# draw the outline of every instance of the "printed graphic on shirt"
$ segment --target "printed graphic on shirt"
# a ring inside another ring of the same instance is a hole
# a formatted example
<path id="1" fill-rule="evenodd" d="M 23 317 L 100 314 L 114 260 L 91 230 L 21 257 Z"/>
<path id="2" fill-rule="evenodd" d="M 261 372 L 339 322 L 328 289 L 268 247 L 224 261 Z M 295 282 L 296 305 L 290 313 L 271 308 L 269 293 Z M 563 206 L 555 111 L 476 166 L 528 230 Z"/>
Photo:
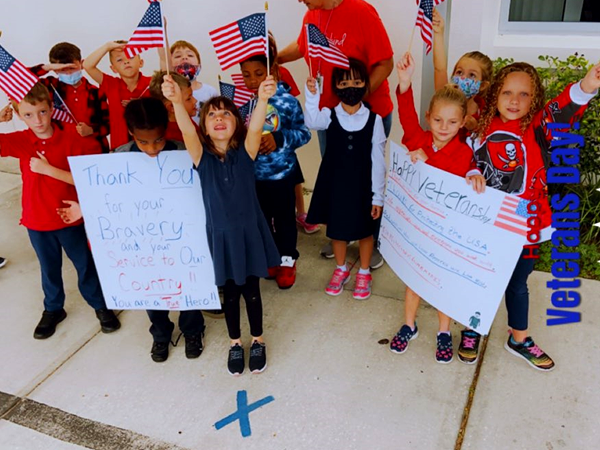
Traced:
<path id="1" fill-rule="evenodd" d="M 263 134 L 267 134 L 275 132 L 279 130 L 280 126 L 280 116 L 278 110 L 273 105 L 269 103 L 267 107 L 267 111 L 265 121 L 263 128 Z"/>
<path id="2" fill-rule="evenodd" d="M 493 188 L 512 194 L 520 194 L 524 192 L 526 150 L 525 146 L 520 137 L 512 133 L 502 131 L 498 131 L 489 135 L 483 143 L 475 142 L 477 146 L 474 152 L 478 167 L 487 181 L 487 185 Z M 545 174 L 543 182 L 545 183 Z"/>

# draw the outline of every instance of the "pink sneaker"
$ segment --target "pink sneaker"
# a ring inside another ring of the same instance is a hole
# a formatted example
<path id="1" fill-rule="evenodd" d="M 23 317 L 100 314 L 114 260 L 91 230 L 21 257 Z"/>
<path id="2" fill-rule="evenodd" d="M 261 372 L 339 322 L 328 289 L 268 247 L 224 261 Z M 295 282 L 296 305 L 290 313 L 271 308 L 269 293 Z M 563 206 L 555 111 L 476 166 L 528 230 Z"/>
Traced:
<path id="1" fill-rule="evenodd" d="M 369 298 L 371 294 L 372 277 L 370 273 L 368 274 L 363 274 L 357 273 L 356 275 L 355 286 L 353 294 L 353 298 L 359 300 L 365 300 Z"/>
<path id="2" fill-rule="evenodd" d="M 316 224 L 310 224 L 306 222 L 306 220 L 307 214 L 305 213 L 296 216 L 296 220 L 297 224 L 301 226 L 307 234 L 312 234 L 319 231 L 320 229 L 320 225 Z"/>
<path id="3" fill-rule="evenodd" d="M 343 271 L 340 269 L 336 268 L 329 283 L 324 291 L 329 295 L 334 296 L 340 295 L 343 290 L 343 286 L 350 280 L 350 271 Z"/>

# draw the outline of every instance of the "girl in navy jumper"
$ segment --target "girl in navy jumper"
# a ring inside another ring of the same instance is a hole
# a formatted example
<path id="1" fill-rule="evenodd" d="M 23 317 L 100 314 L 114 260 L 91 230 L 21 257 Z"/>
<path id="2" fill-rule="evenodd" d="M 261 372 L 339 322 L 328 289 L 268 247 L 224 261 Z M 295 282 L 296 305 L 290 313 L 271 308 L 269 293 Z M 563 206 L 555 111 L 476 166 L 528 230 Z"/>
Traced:
<path id="1" fill-rule="evenodd" d="M 541 222 L 541 229 L 550 225 L 551 220 L 546 187 L 546 169 L 549 165 L 552 154 L 551 144 L 556 127 L 547 126 L 551 123 L 560 124 L 573 124 L 581 118 L 589 102 L 597 93 L 600 83 L 600 63 L 592 68 L 580 82 L 567 86 L 563 92 L 544 105 L 544 89 L 536 68 L 526 63 L 515 63 L 505 67 L 498 72 L 487 94 L 485 106 L 480 117 L 476 134 L 469 142 L 474 151 L 478 166 L 486 180 L 488 186 L 520 197 L 527 201 L 537 200 L 541 206 L 537 215 Z M 531 255 L 532 249 L 526 246 L 515 268 L 505 293 L 505 300 L 508 313 L 508 324 L 512 332 L 504 346 L 509 352 L 524 359 L 534 368 L 543 371 L 554 369 L 554 361 L 535 344 L 532 338 L 528 336 L 528 321 L 529 295 L 527 285 L 528 276 L 532 272 L 535 259 Z M 570 131 L 558 128 L 559 133 Z M 578 272 L 569 275 L 576 277 Z"/>
<path id="2" fill-rule="evenodd" d="M 475 167 L 472 151 L 466 143 L 460 139 L 459 132 L 467 120 L 467 97 L 458 89 L 448 85 L 437 91 L 430 103 L 426 116 L 431 131 L 425 131 L 420 127 L 414 104 L 411 86 L 411 79 L 416 65 L 410 53 L 406 53 L 397 65 L 399 81 L 397 95 L 400 121 L 404 130 L 403 143 L 406 147 L 413 163 L 419 160 L 460 177 L 466 177 L 467 183 L 472 184 L 475 191 L 482 192 L 485 188 L 485 180 Z M 421 298 L 407 285 L 405 293 L 405 323 L 391 340 L 390 350 L 395 353 L 403 353 L 407 350 L 409 341 L 419 336 L 416 321 L 416 315 Z M 438 310 L 439 328 L 437 338 L 436 361 L 440 363 L 449 363 L 454 358 L 450 330 L 450 317 Z"/>
<path id="3" fill-rule="evenodd" d="M 305 121 L 309 128 L 317 130 L 326 130 L 327 148 L 322 160 L 308 214 L 307 223 L 327 225 L 327 236 L 331 239 L 337 266 L 325 291 L 329 295 L 339 295 L 350 278 L 350 273 L 346 265 L 347 241 L 359 240 L 360 269 L 356 276 L 356 281 L 353 297 L 359 301 L 370 297 L 372 280 L 369 267 L 374 245 L 374 221 L 381 216 L 385 178 L 385 159 L 384 152 L 386 138 L 381 117 L 367 109 L 361 100 L 368 93 L 369 79 L 366 66 L 360 61 L 351 59 L 349 70 L 334 68 L 331 80 L 333 91 L 341 101 L 336 107 L 319 109 L 319 92 L 314 78 L 309 78 L 307 84 Z"/>
<path id="4" fill-rule="evenodd" d="M 242 345 L 240 327 L 240 296 L 244 295 L 252 339 L 249 367 L 253 373 L 262 372 L 266 367 L 266 350 L 262 335 L 262 304 L 259 286 L 259 278 L 268 276 L 268 268 L 277 265 L 280 261 L 278 252 L 265 219 L 260 208 L 255 189 L 254 162 L 259 150 L 267 110 L 268 100 L 275 93 L 276 85 L 272 77 L 268 77 L 259 87 L 257 104 L 246 132 L 241 116 L 231 100 L 224 97 L 214 97 L 203 105 L 200 116 L 200 129 L 198 133 L 182 102 L 181 90 L 167 74 L 163 87 L 164 96 L 173 102 L 177 122 L 182 132 L 187 149 L 200 176 L 207 219 L 207 234 L 213 260 L 216 284 L 223 287 L 225 317 L 231 342 L 228 358 L 228 372 L 233 375 L 240 375 L 244 369 L 244 351 Z"/>

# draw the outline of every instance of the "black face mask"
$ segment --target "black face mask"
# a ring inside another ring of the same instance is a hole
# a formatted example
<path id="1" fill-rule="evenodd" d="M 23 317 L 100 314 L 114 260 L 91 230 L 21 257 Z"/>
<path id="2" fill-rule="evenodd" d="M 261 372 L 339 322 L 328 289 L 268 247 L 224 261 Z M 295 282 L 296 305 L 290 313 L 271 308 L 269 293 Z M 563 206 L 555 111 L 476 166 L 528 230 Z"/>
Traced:
<path id="1" fill-rule="evenodd" d="M 361 101 L 364 96 L 366 92 L 366 85 L 360 88 L 356 87 L 350 87 L 342 89 L 336 88 L 335 87 L 334 92 L 338 97 L 341 101 L 349 106 L 355 106 Z"/>

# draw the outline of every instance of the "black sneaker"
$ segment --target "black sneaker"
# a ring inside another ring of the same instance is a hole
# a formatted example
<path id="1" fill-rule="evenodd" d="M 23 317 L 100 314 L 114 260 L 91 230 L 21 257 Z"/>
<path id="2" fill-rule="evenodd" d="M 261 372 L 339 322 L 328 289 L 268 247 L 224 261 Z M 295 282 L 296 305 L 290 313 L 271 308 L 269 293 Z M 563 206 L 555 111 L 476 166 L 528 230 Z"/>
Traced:
<path id="1" fill-rule="evenodd" d="M 408 349 L 409 341 L 418 337 L 418 328 L 416 322 L 415 322 L 413 331 L 407 324 L 403 325 L 396 335 L 392 339 L 390 343 L 390 351 L 400 354 L 404 353 Z"/>
<path id="2" fill-rule="evenodd" d="M 168 359 L 169 351 L 169 342 L 163 343 L 165 342 L 158 342 L 154 341 L 151 350 L 151 357 L 154 362 L 163 362 Z"/>
<path id="3" fill-rule="evenodd" d="M 466 364 L 473 364 L 477 362 L 478 356 L 478 348 L 480 343 L 481 335 L 473 330 L 465 329 L 461 331 L 461 340 L 458 351 L 458 357 L 460 361 Z"/>
<path id="4" fill-rule="evenodd" d="M 554 369 L 555 364 L 551 358 L 540 348 L 535 343 L 531 337 L 527 337 L 525 341 L 521 343 L 513 342 L 510 335 L 505 345 L 505 349 L 514 355 L 522 358 L 530 365 L 534 368 L 541 371 L 550 371 Z"/>
<path id="5" fill-rule="evenodd" d="M 202 354 L 203 350 L 203 338 L 204 332 L 196 335 L 184 335 L 185 343 L 185 354 L 188 359 L 193 359 L 197 358 Z"/>
<path id="6" fill-rule="evenodd" d="M 244 358 L 244 350 L 242 346 L 238 344 L 234 344 L 236 345 L 231 346 L 229 350 L 227 366 L 229 374 L 233 376 L 238 376 L 242 374 L 244 370 L 245 365 Z"/>
<path id="7" fill-rule="evenodd" d="M 453 359 L 453 351 L 451 334 L 445 333 L 441 333 L 437 335 L 437 339 L 436 360 L 439 363 L 446 364 L 450 363 Z"/>
<path id="8" fill-rule="evenodd" d="M 121 326 L 120 322 L 114 312 L 105 308 L 95 311 L 101 326 L 101 331 L 104 333 L 111 333 L 119 329 Z"/>
<path id="9" fill-rule="evenodd" d="M 253 341 L 250 351 L 249 364 L 249 368 L 252 373 L 260 373 L 264 371 L 267 367 L 266 356 L 266 345 L 263 343 L 257 341 Z"/>
<path id="10" fill-rule="evenodd" d="M 67 317 L 67 313 L 63 308 L 59 311 L 52 312 L 44 311 L 42 317 L 34 331 L 34 339 L 46 339 L 52 336 L 55 332 L 57 324 L 63 321 Z"/>

